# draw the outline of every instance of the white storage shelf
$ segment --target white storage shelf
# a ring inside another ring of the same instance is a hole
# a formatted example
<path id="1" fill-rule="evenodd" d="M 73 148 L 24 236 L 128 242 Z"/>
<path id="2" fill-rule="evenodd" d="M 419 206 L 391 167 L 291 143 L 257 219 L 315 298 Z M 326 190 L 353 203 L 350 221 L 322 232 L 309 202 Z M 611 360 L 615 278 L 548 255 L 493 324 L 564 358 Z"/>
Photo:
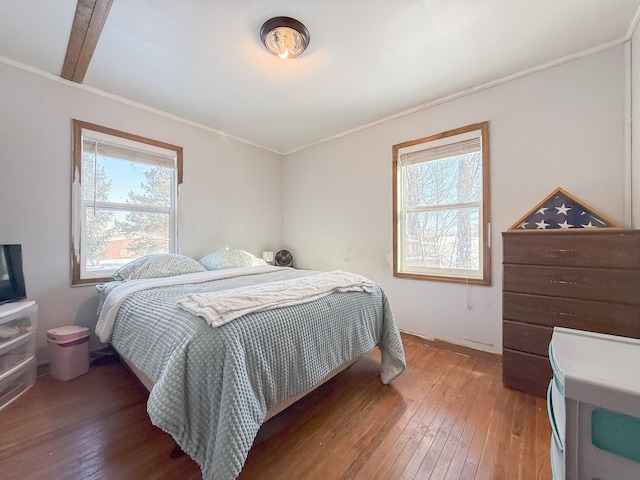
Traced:
<path id="1" fill-rule="evenodd" d="M 10 370 L 17 365 L 26 361 L 35 355 L 35 332 L 31 331 L 25 335 L 20 336 L 11 341 L 4 344 L 0 347 L 0 375 Z"/>
<path id="2" fill-rule="evenodd" d="M 550 383 L 547 397 L 549 417 L 553 431 L 550 448 L 553 480 L 640 480 L 640 375 L 638 371 L 640 364 L 640 340 L 555 327 L 550 346 L 550 359 L 554 376 Z"/>
<path id="3" fill-rule="evenodd" d="M 0 305 L 0 409 L 4 408 L 24 393 L 35 383 L 36 377 L 35 338 L 35 331 L 37 327 L 37 304 L 33 301 L 26 300 Z"/>
<path id="4" fill-rule="evenodd" d="M 35 356 L 31 358 L 10 370 L 0 377 L 0 409 L 3 409 L 14 401 L 21 395 L 26 392 L 29 388 L 35 384 L 36 378 L 36 361 Z"/>
<path id="5" fill-rule="evenodd" d="M 33 301 L 21 301 L 17 302 L 13 302 L 0 305 L 0 349 L 6 344 L 23 336 L 26 336 L 37 328 L 37 304 Z"/>

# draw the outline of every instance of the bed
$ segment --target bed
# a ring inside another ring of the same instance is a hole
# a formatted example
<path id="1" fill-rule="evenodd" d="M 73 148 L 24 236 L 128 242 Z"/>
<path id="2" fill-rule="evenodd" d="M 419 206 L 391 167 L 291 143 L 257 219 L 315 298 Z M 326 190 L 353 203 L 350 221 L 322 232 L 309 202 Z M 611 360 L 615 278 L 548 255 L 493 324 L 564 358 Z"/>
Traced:
<path id="1" fill-rule="evenodd" d="M 152 423 L 171 435 L 179 446 L 200 465 L 204 479 L 229 480 L 238 477 L 260 427 L 264 421 L 377 346 L 381 352 L 381 381 L 387 385 L 405 369 L 405 358 L 401 339 L 387 297 L 378 285 L 365 278 L 366 287 L 334 290 L 292 302 L 286 298 L 303 285 L 314 291 L 332 273 L 259 265 L 200 271 L 160 277 L 122 279 L 99 286 L 99 317 L 96 332 L 102 341 L 110 343 L 150 391 L 147 408 Z M 242 303 L 241 313 L 212 320 L 211 305 L 222 306 L 226 314 L 238 308 L 233 299 Z M 275 304 L 246 307 L 244 300 L 273 296 L 274 289 L 278 291 Z"/>

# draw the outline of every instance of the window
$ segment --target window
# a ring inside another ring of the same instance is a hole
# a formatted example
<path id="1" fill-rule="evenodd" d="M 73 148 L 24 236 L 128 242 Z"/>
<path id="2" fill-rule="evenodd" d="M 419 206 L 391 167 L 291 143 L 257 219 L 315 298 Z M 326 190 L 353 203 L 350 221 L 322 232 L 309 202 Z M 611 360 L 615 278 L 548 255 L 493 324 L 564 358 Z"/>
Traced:
<path id="1" fill-rule="evenodd" d="M 460 282 L 490 285 L 489 204 L 489 149 L 488 122 L 484 122 L 393 146 L 394 275 L 400 277 Z"/>
<path id="2" fill-rule="evenodd" d="M 178 186 L 182 181 L 182 148 L 157 141 L 80 121 L 74 120 L 72 204 L 72 285 L 98 283 L 111 280 L 111 275 L 119 266 L 141 256 L 152 253 L 175 253 L 177 249 L 177 204 Z"/>

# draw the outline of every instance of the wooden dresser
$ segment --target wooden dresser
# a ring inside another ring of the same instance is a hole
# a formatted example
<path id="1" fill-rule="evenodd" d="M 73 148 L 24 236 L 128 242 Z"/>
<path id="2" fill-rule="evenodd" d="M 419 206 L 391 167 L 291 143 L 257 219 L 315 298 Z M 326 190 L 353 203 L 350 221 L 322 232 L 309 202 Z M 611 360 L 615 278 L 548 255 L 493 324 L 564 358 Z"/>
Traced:
<path id="1" fill-rule="evenodd" d="M 544 397 L 552 375 L 548 354 L 548 347 L 555 326 L 640 338 L 640 230 L 582 230 L 573 232 L 563 231 L 511 231 L 503 233 L 503 382 L 505 386 Z"/>

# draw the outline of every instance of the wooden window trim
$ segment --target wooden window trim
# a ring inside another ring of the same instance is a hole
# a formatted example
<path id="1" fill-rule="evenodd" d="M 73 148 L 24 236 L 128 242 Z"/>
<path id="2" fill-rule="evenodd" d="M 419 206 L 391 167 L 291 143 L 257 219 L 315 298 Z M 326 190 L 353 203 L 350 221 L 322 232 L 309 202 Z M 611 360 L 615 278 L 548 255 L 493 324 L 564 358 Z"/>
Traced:
<path id="1" fill-rule="evenodd" d="M 82 155 L 82 129 L 90 130 L 153 146 L 171 150 L 176 152 L 176 175 L 178 192 L 183 180 L 183 148 L 175 145 L 91 123 L 75 119 L 73 119 L 73 142 L 72 157 L 73 161 L 72 178 L 72 197 L 77 194 L 76 189 L 76 181 L 81 187 Z M 71 286 L 91 285 L 111 281 L 112 277 L 88 278 L 82 278 L 81 271 L 81 240 L 78 234 L 80 230 L 76 203 L 72 202 L 72 226 L 71 245 L 70 249 L 72 268 Z"/>
<path id="2" fill-rule="evenodd" d="M 393 159 L 392 163 L 393 201 L 393 272 L 394 277 L 472 284 L 491 286 L 491 249 L 490 236 L 491 232 L 490 205 L 490 174 L 489 121 L 469 125 L 422 138 L 393 145 L 392 150 Z M 483 200 L 482 213 L 483 217 L 482 224 L 482 247 L 483 251 L 482 270 L 482 278 L 471 278 L 454 276 L 408 273 L 399 271 L 398 229 L 399 225 L 398 206 L 398 179 L 399 153 L 401 149 L 450 137 L 472 131 L 480 129 L 482 141 L 481 149 L 483 170 L 482 175 Z"/>

